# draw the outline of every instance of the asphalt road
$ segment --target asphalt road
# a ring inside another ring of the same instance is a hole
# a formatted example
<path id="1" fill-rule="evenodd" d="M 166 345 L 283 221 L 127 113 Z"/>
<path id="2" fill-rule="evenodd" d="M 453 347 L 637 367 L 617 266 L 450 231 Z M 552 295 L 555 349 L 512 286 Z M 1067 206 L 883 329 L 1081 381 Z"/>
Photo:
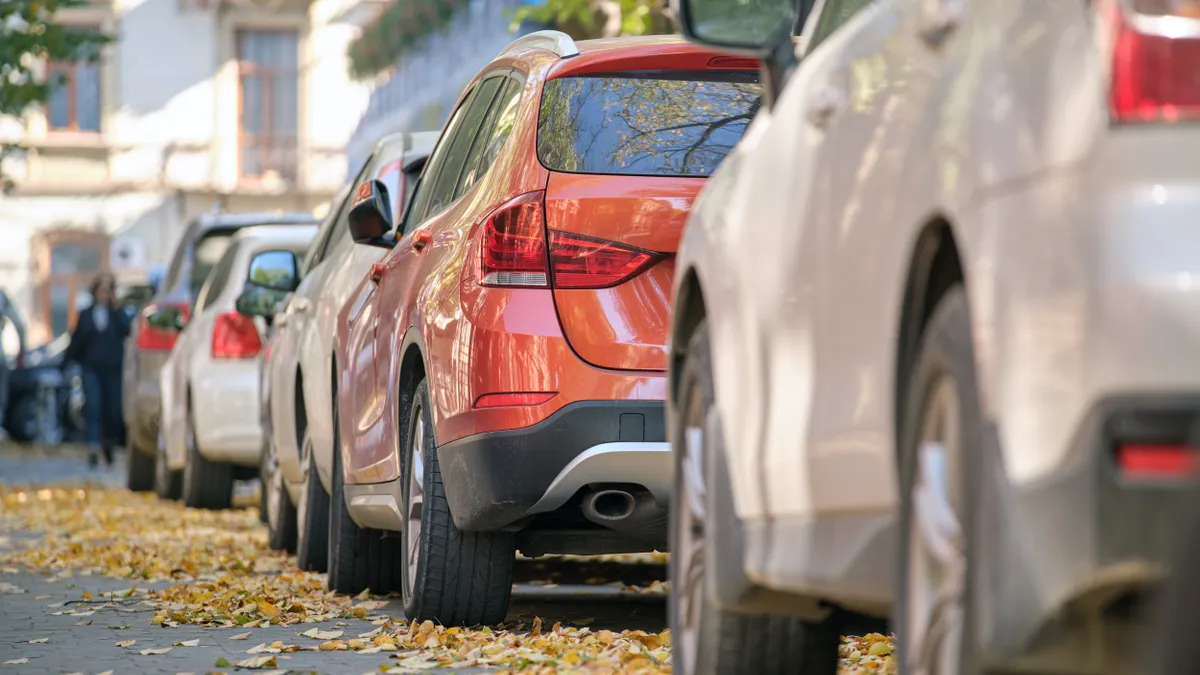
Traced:
<path id="1" fill-rule="evenodd" d="M 166 629 L 150 623 L 155 611 L 135 600 L 81 600 L 85 592 L 98 599 L 110 592 L 129 589 L 129 581 L 82 575 L 54 580 L 49 576 L 9 570 L 0 571 L 0 672 L 50 674 L 81 673 L 187 673 L 234 672 L 233 667 L 216 668 L 219 658 L 234 662 L 250 657 L 244 652 L 260 643 L 308 644 L 317 642 L 297 634 L 309 629 L 342 630 L 347 638 L 373 630 L 369 621 L 352 620 L 253 629 L 251 637 L 233 642 L 228 638 L 241 631 L 186 625 Z M 547 624 L 592 618 L 591 628 L 661 630 L 665 627 L 664 597 L 623 593 L 611 587 L 583 584 L 585 580 L 607 579 L 642 585 L 663 577 L 663 567 L 531 561 L 520 564 L 509 623 L 531 622 L 538 616 Z M 110 469 L 89 469 L 84 455 L 76 451 L 35 451 L 0 449 L 0 483 L 38 485 L 86 480 L 120 486 L 123 476 L 123 460 Z M 352 652 L 302 652 L 277 654 L 278 671 L 358 675 L 397 665 L 386 653 L 366 655 Z M 0 530 L 0 553 L 38 534 Z M 397 599 L 377 613 L 403 617 Z M 142 655 L 139 650 L 173 648 L 162 655 Z M 458 669 L 458 673 L 483 673 L 483 669 Z M 198 646 L 172 646 L 197 639 Z M 126 648 L 116 643 L 137 640 Z M 166 584 L 148 584 L 153 589 Z"/>

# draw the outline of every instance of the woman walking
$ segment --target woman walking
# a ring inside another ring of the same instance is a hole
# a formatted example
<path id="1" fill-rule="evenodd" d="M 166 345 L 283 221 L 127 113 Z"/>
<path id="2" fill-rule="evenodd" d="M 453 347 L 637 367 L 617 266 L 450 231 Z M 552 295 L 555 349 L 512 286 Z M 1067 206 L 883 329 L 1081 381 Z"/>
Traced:
<path id="1" fill-rule="evenodd" d="M 91 285 L 92 305 L 80 313 L 66 352 L 65 361 L 78 363 L 82 369 L 84 392 L 85 439 L 89 449 L 89 462 L 94 467 L 98 462 L 98 455 L 102 452 L 107 465 L 112 463 L 114 446 L 122 436 L 121 390 L 124 342 L 130 331 L 129 318 L 116 308 L 115 279 L 110 273 L 100 273 Z"/>

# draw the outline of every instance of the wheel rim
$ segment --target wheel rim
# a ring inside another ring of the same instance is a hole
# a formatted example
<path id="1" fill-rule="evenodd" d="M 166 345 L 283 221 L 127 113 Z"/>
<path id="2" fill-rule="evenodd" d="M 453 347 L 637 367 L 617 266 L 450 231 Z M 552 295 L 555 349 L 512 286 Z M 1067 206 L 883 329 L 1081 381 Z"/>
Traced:
<path id="1" fill-rule="evenodd" d="M 267 442 L 266 455 L 264 466 L 264 478 L 262 488 L 265 492 L 267 511 L 268 526 L 273 533 L 280 528 L 279 517 L 282 495 L 282 477 L 279 470 L 273 442 Z"/>
<path id="2" fill-rule="evenodd" d="M 704 601 L 704 555 L 706 540 L 706 488 L 703 462 L 706 438 L 703 410 L 695 395 L 691 403 L 684 433 L 684 455 L 681 459 L 680 495 L 681 517 L 677 519 L 677 554 L 683 556 L 679 565 L 681 586 L 678 590 L 677 632 L 679 649 L 685 663 L 694 669 L 699 652 L 700 632 Z"/>
<path id="3" fill-rule="evenodd" d="M 912 491 L 912 514 L 908 533 L 908 592 L 907 623 L 910 632 L 906 654 L 910 673 L 917 675 L 946 675 L 958 672 L 963 636 L 963 597 L 966 575 L 965 545 L 959 515 L 964 511 L 960 480 L 962 455 L 960 428 L 960 406 L 956 385 L 950 377 L 944 376 L 935 382 L 923 410 Z"/>
<path id="4" fill-rule="evenodd" d="M 418 567 L 422 526 L 422 519 L 424 499 L 423 483 L 425 444 L 425 427 L 421 408 L 417 407 L 415 414 L 415 421 L 412 438 L 409 445 L 412 449 L 412 456 L 408 478 L 406 509 L 405 537 L 407 574 L 404 580 L 406 594 L 411 595 Z"/>

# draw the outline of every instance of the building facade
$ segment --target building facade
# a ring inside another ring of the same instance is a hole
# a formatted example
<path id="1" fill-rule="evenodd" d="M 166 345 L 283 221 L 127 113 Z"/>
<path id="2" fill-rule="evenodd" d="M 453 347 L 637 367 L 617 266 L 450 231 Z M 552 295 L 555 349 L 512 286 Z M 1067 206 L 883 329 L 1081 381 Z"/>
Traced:
<path id="1" fill-rule="evenodd" d="M 329 199 L 344 180 L 347 171 L 345 145 L 368 104 L 368 86 L 350 79 L 345 49 L 361 30 L 347 10 L 360 0 L 95 0 L 87 5 L 63 11 L 58 20 L 115 36 L 98 63 L 51 63 L 46 70 L 65 77 L 46 105 L 27 112 L 23 119 L 0 119 L 0 139 L 20 143 L 24 151 L 5 162 L 4 173 L 16 181 L 16 189 L 0 199 L 0 283 L 25 316 L 31 346 L 68 331 L 87 299 L 87 283 L 101 270 L 113 271 L 124 284 L 144 283 L 150 268 L 165 261 L 188 220 L 214 208 L 235 211 L 313 210 Z"/>

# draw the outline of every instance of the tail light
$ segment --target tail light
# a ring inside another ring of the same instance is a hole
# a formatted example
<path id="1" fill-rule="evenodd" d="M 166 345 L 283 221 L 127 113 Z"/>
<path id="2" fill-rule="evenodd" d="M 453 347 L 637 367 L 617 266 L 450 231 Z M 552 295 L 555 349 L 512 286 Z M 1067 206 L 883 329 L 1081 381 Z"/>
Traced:
<path id="1" fill-rule="evenodd" d="M 1200 3 L 1195 0 L 1175 0 L 1171 2 L 1135 0 L 1127 11 L 1128 0 L 1111 0 L 1107 3 L 1107 14 L 1112 42 L 1112 66 L 1110 88 L 1110 111 L 1113 121 L 1119 123 L 1173 122 L 1200 118 Z M 1143 13 L 1138 10 L 1152 4 L 1158 8 L 1152 13 Z"/>
<path id="2" fill-rule="evenodd" d="M 256 357 L 260 352 L 262 345 L 257 326 L 252 319 L 235 311 L 216 316 L 212 336 L 211 352 L 214 359 L 240 359 Z"/>
<path id="3" fill-rule="evenodd" d="M 556 289 L 598 289 L 614 286 L 636 275 L 662 258 L 662 254 L 586 236 L 554 231 L 549 232 L 549 243 L 547 247 L 543 200 L 545 193 L 538 191 L 519 196 L 498 208 L 483 223 L 481 238 L 478 277 L 482 285 L 506 287 L 548 287 L 551 278 Z"/>
<path id="4" fill-rule="evenodd" d="M 179 328 L 173 322 L 169 325 L 164 325 L 163 317 L 176 314 L 186 320 L 189 312 L 189 307 L 185 304 L 151 304 L 144 309 L 140 315 L 138 333 L 135 345 L 138 350 L 147 351 L 170 351 L 174 346 L 179 334 Z"/>
<path id="5" fill-rule="evenodd" d="M 1196 452 L 1184 445 L 1159 445 L 1137 444 L 1120 446 L 1117 450 L 1117 462 L 1122 473 L 1127 476 L 1141 478 L 1161 478 L 1186 477 L 1193 473 L 1199 466 Z"/>

